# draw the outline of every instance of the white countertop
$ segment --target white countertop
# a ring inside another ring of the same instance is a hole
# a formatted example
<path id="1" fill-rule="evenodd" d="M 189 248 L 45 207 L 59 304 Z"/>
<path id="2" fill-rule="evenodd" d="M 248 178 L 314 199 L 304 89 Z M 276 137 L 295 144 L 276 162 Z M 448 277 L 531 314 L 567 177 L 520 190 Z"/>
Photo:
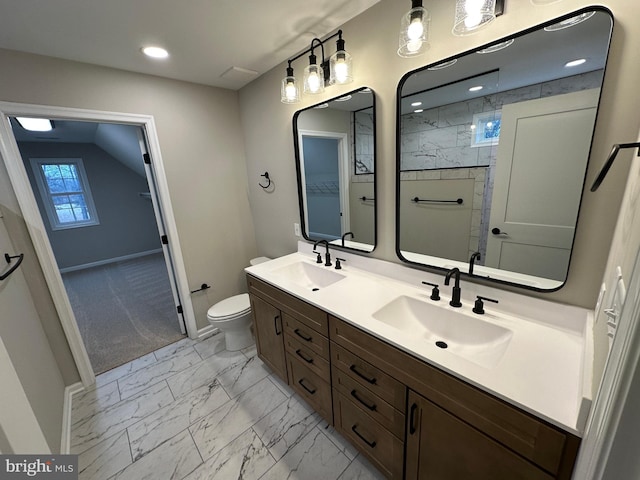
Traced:
<path id="1" fill-rule="evenodd" d="M 332 257 L 346 258 L 341 271 L 317 263 L 310 244 L 300 242 L 298 252 L 261 264 L 246 268 L 246 272 L 275 286 L 453 375 L 578 436 L 582 436 L 591 403 L 591 387 L 593 344 L 592 334 L 593 314 L 590 310 L 560 304 L 476 284 L 461 281 L 463 308 L 452 308 L 449 304 L 451 288 L 443 285 L 443 276 L 409 268 L 401 265 L 334 250 Z M 462 315 L 478 316 L 471 312 L 476 294 L 498 299 L 500 304 L 485 303 L 485 315 L 480 316 L 482 320 L 511 330 L 513 334 L 504 354 L 495 366 L 488 368 L 443 349 L 412 331 L 404 331 L 377 320 L 373 314 L 399 296 L 410 297 Z M 278 273 L 280 269 L 301 262 L 344 275 L 339 281 L 315 291 Z M 430 300 L 431 288 L 420 284 L 423 280 L 440 284 L 442 300 L 438 302 Z"/>

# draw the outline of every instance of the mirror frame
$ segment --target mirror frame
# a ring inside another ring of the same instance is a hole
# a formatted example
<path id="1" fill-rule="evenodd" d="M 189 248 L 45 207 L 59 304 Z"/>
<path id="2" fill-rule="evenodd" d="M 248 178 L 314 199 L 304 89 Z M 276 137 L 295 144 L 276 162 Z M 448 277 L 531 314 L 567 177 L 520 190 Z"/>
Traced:
<path id="1" fill-rule="evenodd" d="M 611 47 L 611 41 L 615 24 L 615 19 L 611 10 L 603 6 L 588 6 L 499 39 L 478 46 L 455 55 L 431 62 L 419 68 L 409 71 L 401 77 L 396 92 L 396 184 L 395 209 L 396 219 L 395 248 L 397 257 L 403 262 L 414 268 L 436 270 L 440 272 L 448 272 L 449 268 L 412 261 L 404 257 L 400 248 L 401 166 L 401 131 L 402 89 L 408 78 L 417 73 L 424 71 L 434 66 L 470 55 L 478 51 L 511 39 L 515 39 L 586 12 L 592 11 L 605 13 L 610 17 L 611 25 L 603 74 L 603 80 L 598 98 L 596 113 L 584 173 L 578 209 L 566 273 L 560 285 L 554 288 L 541 288 L 530 285 L 479 275 L 470 274 L 461 270 L 460 273 L 468 280 L 477 280 L 526 289 L 533 291 L 547 293 L 558 291 L 566 284 L 572 262 L 576 236 L 578 231 L 581 210 L 584 196 L 588 170 L 592 152 L 596 128 L 598 124 L 598 115 L 601 103 L 603 86 L 606 79 L 606 73 Z M 426 90 L 438 88 L 443 85 L 437 85 Z"/>
<path id="2" fill-rule="evenodd" d="M 339 98 L 366 90 L 370 90 L 372 98 L 373 120 L 373 141 L 374 145 L 373 162 L 374 170 L 373 174 L 374 200 L 373 210 L 374 220 L 374 230 L 373 234 L 374 242 L 370 251 L 329 243 L 332 249 L 348 250 L 350 253 L 365 254 L 370 254 L 376 249 L 378 240 L 378 224 L 377 219 L 378 215 L 377 192 L 377 171 L 378 167 L 377 150 L 376 94 L 372 88 L 364 86 L 354 90 L 343 93 L 337 96 L 304 108 L 295 112 L 292 120 L 293 126 L 294 147 L 299 209 L 300 216 L 301 234 L 304 239 L 310 242 L 316 242 L 317 240 L 308 237 L 304 210 L 302 173 L 300 161 L 300 148 L 298 122 L 298 118 L 302 113 L 317 107 L 317 106 L 334 101 Z M 355 154 L 355 141 L 354 143 L 354 156 Z M 351 174 L 355 175 L 355 171 Z"/>

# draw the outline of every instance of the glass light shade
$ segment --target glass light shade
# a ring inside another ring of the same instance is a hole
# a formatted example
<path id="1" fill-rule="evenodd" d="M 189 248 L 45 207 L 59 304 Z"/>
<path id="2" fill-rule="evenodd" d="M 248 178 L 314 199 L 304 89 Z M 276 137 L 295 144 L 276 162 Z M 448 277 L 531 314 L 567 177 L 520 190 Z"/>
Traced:
<path id="1" fill-rule="evenodd" d="M 352 59 L 350 54 L 343 50 L 339 50 L 330 57 L 330 79 L 329 81 L 330 85 L 339 84 L 347 84 L 353 81 Z"/>
<path id="2" fill-rule="evenodd" d="M 296 78 L 293 76 L 287 76 L 282 80 L 281 93 L 281 103 L 298 103 L 300 100 L 300 92 L 298 84 Z"/>
<path id="3" fill-rule="evenodd" d="M 495 10 L 496 0 L 456 0 L 456 8 L 454 24 L 452 31 L 453 35 L 462 36 L 474 33 L 479 29 L 487 25 L 495 19 Z"/>
<path id="4" fill-rule="evenodd" d="M 303 85 L 304 83 L 304 93 L 309 94 L 318 94 L 324 92 L 324 73 L 322 67 L 316 64 L 309 64 L 304 70 Z"/>
<path id="5" fill-rule="evenodd" d="M 426 9 L 422 7 L 417 7 L 411 9 L 408 13 L 403 16 L 401 20 L 401 27 L 399 39 L 399 44 L 398 55 L 402 57 L 414 57 L 422 54 L 428 50 L 430 46 L 428 42 L 429 28 L 429 15 Z"/>

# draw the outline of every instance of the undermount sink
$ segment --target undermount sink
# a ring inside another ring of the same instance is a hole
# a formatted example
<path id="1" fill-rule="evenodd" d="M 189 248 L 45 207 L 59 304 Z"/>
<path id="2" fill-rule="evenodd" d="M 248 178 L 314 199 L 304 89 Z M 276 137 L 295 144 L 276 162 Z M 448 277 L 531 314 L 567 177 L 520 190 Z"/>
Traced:
<path id="1" fill-rule="evenodd" d="M 455 311 L 405 296 L 400 296 L 388 303 L 373 314 L 375 319 L 415 337 L 420 337 L 452 353 L 484 367 L 489 368 L 495 367 L 504 354 L 513 335 L 513 331 L 464 313 Z"/>
<path id="2" fill-rule="evenodd" d="M 346 277 L 341 274 L 336 272 L 329 267 L 322 267 L 303 262 L 298 262 L 276 269 L 273 273 L 282 276 L 283 280 L 295 283 L 303 287 L 313 290 L 323 288 L 333 284 Z"/>

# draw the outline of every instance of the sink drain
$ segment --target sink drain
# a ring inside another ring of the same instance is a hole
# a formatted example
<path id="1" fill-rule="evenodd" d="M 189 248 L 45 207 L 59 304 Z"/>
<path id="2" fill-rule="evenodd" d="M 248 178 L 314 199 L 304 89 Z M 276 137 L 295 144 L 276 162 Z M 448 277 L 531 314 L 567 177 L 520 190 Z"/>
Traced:
<path id="1" fill-rule="evenodd" d="M 448 348 L 448 346 L 446 342 L 442 341 L 438 341 L 434 344 L 440 348 L 444 349 Z"/>

